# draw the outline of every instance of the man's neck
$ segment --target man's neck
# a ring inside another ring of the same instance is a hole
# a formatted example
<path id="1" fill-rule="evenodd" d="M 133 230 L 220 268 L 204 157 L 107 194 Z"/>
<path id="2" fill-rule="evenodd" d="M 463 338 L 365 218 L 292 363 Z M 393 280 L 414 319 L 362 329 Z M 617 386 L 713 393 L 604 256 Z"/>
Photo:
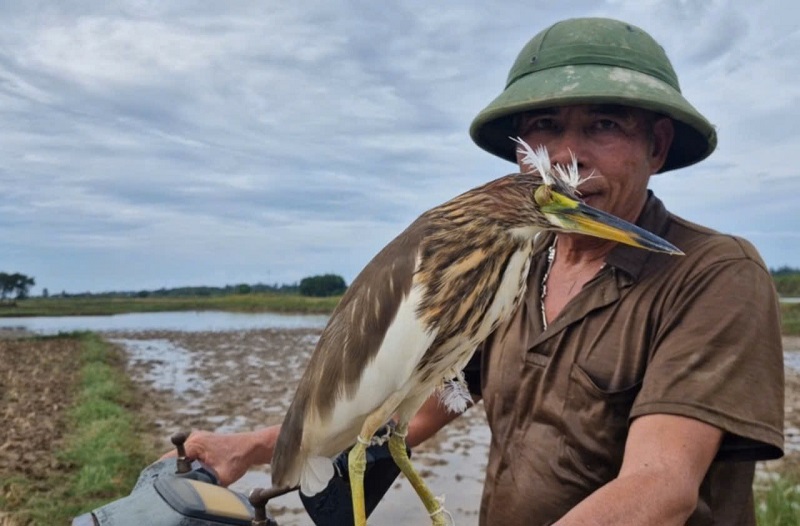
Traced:
<path id="1" fill-rule="evenodd" d="M 581 267 L 602 265 L 608 255 L 618 243 L 584 235 L 577 235 L 560 233 L 556 235 L 556 239 L 558 250 L 558 261 L 560 265 L 570 267 Z"/>
<path id="2" fill-rule="evenodd" d="M 554 257 L 549 267 L 544 285 L 547 293 L 542 295 L 544 320 L 546 324 L 554 321 L 566 305 L 603 267 L 607 256 L 617 243 L 584 236 L 557 234 Z"/>

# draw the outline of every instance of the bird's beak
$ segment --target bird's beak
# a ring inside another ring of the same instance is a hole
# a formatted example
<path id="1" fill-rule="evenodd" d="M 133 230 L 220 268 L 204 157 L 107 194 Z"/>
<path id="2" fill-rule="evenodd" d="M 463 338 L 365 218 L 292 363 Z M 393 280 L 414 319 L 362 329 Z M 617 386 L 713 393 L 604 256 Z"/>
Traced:
<path id="1" fill-rule="evenodd" d="M 673 255 L 684 255 L 682 251 L 667 241 L 652 233 L 608 213 L 596 209 L 563 194 L 546 185 L 542 185 L 536 189 L 535 198 L 540 210 L 558 230 L 583 234 L 611 240 L 637 247 Z"/>

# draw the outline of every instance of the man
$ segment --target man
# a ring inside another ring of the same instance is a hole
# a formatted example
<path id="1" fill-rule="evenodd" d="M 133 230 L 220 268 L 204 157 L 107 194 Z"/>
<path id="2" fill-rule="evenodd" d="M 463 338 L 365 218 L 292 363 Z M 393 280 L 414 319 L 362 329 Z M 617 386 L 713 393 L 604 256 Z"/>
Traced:
<path id="1" fill-rule="evenodd" d="M 754 461 L 782 455 L 783 368 L 777 299 L 768 270 L 749 242 L 692 224 L 668 213 L 661 202 L 646 189 L 651 175 L 695 164 L 715 150 L 716 134 L 710 123 L 682 97 L 674 71 L 660 46 L 640 28 L 609 19 L 577 19 L 560 22 L 538 34 L 524 47 L 511 70 L 505 90 L 472 122 L 471 135 L 478 145 L 499 157 L 518 162 L 511 137 L 519 136 L 532 146 L 546 146 L 554 163 L 568 164 L 575 155 L 584 182 L 578 187 L 587 203 L 655 232 L 685 251 L 685 257 L 658 255 L 593 238 L 564 234 L 540 236 L 529 277 L 527 298 L 512 320 L 490 337 L 472 363 L 479 370 L 473 393 L 484 400 L 492 437 L 480 524 L 527 525 L 755 525 L 752 489 Z M 269 462 L 278 429 L 231 435 L 194 433 L 186 445 L 187 453 L 217 468 L 223 482 L 233 482 L 253 464 Z M 412 422 L 408 441 L 413 447 L 456 417 L 431 398 Z"/>

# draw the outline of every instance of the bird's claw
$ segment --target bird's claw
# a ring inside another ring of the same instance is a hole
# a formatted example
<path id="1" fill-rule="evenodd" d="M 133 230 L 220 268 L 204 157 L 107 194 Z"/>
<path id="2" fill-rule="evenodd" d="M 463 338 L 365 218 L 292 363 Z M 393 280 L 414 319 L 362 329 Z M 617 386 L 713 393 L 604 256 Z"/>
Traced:
<path id="1" fill-rule="evenodd" d="M 430 513 L 430 518 L 431 516 L 433 526 L 455 526 L 455 522 L 451 513 L 444 508 L 444 496 L 439 496 L 434 499 L 439 503 L 439 507 L 434 511 Z"/>

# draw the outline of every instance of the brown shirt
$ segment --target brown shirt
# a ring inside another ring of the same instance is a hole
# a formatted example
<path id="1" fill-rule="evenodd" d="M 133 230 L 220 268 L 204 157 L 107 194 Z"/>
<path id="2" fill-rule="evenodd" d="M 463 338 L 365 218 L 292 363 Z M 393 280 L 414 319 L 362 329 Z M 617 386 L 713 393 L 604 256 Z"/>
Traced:
<path id="1" fill-rule="evenodd" d="M 733 526 L 755 526 L 752 492 L 754 460 L 779 457 L 783 444 L 783 362 L 778 303 L 772 279 L 754 248 L 747 241 L 699 227 L 668 213 L 652 194 L 637 224 L 668 239 L 687 254 L 680 258 L 622 246 L 613 249 L 604 267 L 543 331 L 539 286 L 546 266 L 546 248 L 552 241 L 552 234 L 539 239 L 529 279 L 527 299 L 510 322 L 485 343 L 482 361 L 482 392 L 492 436 L 487 475 L 481 509 L 481 525 L 550 525 L 594 491 L 616 477 L 621 465 L 629 424 L 637 415 L 667 413 L 695 418 L 725 430 L 722 446 L 700 489 L 700 503 L 687 525 L 723 524 Z"/>

